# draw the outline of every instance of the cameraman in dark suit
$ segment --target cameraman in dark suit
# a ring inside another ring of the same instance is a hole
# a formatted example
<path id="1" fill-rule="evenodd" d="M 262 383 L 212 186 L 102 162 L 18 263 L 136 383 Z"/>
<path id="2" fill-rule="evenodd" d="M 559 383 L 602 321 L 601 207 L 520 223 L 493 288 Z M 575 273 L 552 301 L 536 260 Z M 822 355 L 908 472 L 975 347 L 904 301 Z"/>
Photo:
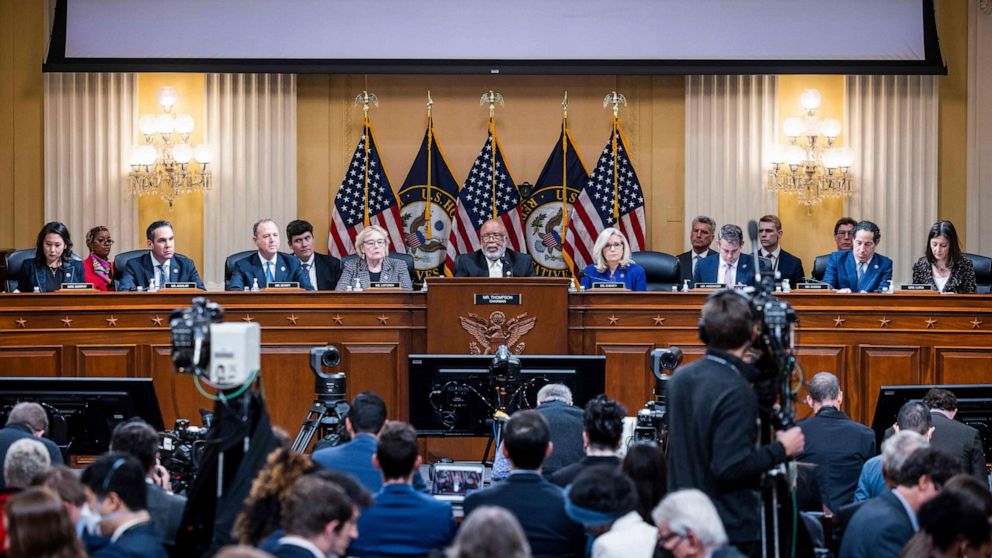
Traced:
<path id="1" fill-rule="evenodd" d="M 759 481 L 763 473 L 774 466 L 804 451 L 804 436 L 798 427 L 776 432 L 776 442 L 758 447 L 758 399 L 751 384 L 761 373 L 743 360 L 758 332 L 749 302 L 745 297 L 731 290 L 721 290 L 710 296 L 702 310 L 700 336 L 707 346 L 706 357 L 675 372 L 668 385 L 669 419 L 668 485 L 670 491 L 692 488 L 700 489 L 713 500 L 732 544 L 746 553 L 756 557 L 760 552 Z"/>
<path id="2" fill-rule="evenodd" d="M 499 220 L 492 219 L 485 222 L 479 230 L 479 236 L 482 248 L 470 254 L 463 254 L 456 257 L 454 273 L 456 277 L 531 277 L 534 273 L 533 259 L 529 255 L 519 253 L 506 247 L 507 239 L 507 230 Z"/>
<path id="3" fill-rule="evenodd" d="M 300 261 L 303 273 L 308 276 L 311 284 L 317 290 L 334 291 L 341 275 L 341 262 L 333 256 L 317 253 L 313 249 L 314 241 L 312 224 L 304 220 L 294 220 L 287 225 L 286 230 L 289 245 L 295 255 Z"/>
<path id="4" fill-rule="evenodd" d="M 922 403 L 929 408 L 934 429 L 930 441 L 931 445 L 958 459 L 964 472 L 973 476 L 982 482 L 984 486 L 988 486 L 988 476 L 985 465 L 986 459 L 978 430 L 965 424 L 954 420 L 958 409 L 957 397 L 946 389 L 934 388 L 927 392 Z"/>

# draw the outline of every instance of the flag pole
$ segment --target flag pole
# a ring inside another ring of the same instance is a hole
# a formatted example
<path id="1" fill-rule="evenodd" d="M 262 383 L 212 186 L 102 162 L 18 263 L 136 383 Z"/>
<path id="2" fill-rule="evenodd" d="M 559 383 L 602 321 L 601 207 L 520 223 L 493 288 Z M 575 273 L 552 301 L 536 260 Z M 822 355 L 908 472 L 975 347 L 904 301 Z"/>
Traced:
<path id="1" fill-rule="evenodd" d="M 498 215 L 497 197 L 496 164 L 496 153 L 497 149 L 495 131 L 495 103 L 504 104 L 503 97 L 501 93 L 490 90 L 482 94 L 480 101 L 480 105 L 489 104 L 489 133 L 492 138 L 491 155 L 491 180 L 492 214 L 492 219 L 497 219 Z"/>
<path id="2" fill-rule="evenodd" d="M 613 169 L 613 184 L 614 188 L 613 199 L 613 215 L 616 227 L 619 227 L 619 185 L 618 162 L 618 136 L 620 104 L 627 105 L 627 101 L 624 95 L 613 91 L 604 98 L 604 108 L 611 104 L 613 111 L 613 127 L 611 140 Z"/>
<path id="3" fill-rule="evenodd" d="M 428 131 L 427 140 L 427 180 L 425 212 L 425 217 L 427 224 L 426 239 L 431 240 L 432 230 L 431 212 L 432 206 L 431 183 L 432 161 L 433 125 L 432 116 L 432 107 L 433 103 L 430 91 L 428 89 L 427 100 Z"/>
<path id="4" fill-rule="evenodd" d="M 566 238 L 569 217 L 567 191 L 568 170 L 567 165 L 568 136 L 567 129 L 568 98 L 566 89 L 562 103 L 562 150 L 563 154 L 562 159 L 562 207 L 563 217 L 561 225 L 561 234 L 562 242 Z"/>
<path id="5" fill-rule="evenodd" d="M 363 196 L 363 226 L 367 228 L 370 224 L 369 205 L 369 164 L 370 144 L 372 140 L 371 127 L 369 116 L 370 105 L 378 106 L 378 102 L 377 97 L 374 93 L 370 93 L 366 90 L 357 96 L 355 100 L 356 105 L 361 103 L 363 107 L 363 135 L 365 136 L 364 147 L 364 173 Z"/>

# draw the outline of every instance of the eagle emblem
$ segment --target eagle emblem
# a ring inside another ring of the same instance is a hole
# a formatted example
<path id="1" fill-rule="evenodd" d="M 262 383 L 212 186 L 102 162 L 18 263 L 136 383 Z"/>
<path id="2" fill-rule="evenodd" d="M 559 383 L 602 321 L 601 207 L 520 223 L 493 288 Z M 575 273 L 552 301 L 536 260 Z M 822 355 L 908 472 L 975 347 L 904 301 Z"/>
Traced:
<path id="1" fill-rule="evenodd" d="M 464 330 L 472 336 L 474 340 L 469 345 L 469 354 L 494 354 L 500 345 L 506 345 L 512 353 L 520 354 L 524 352 L 527 344 L 520 339 L 535 327 L 537 318 L 529 316 L 525 313 L 508 320 L 505 314 L 499 310 L 490 314 L 488 320 L 476 314 L 469 313 L 468 317 L 460 316 L 459 320 Z"/>

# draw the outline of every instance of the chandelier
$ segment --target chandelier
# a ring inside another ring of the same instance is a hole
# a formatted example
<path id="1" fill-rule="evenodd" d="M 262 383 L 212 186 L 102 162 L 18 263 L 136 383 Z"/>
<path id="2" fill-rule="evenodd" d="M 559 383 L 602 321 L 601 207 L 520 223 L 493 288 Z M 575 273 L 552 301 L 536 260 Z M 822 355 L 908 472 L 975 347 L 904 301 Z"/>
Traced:
<path id="1" fill-rule="evenodd" d="M 853 151 L 847 147 L 834 147 L 833 143 L 841 132 L 841 123 L 835 118 L 820 119 L 815 113 L 821 102 L 821 94 L 815 89 L 806 89 L 800 96 L 800 103 L 806 114 L 803 118 L 793 116 L 785 119 L 783 126 L 784 135 L 789 139 L 789 145 L 773 145 L 770 160 L 772 166 L 768 173 L 767 188 L 773 192 L 783 192 L 795 195 L 800 203 L 810 209 L 827 198 L 848 196 L 852 193 L 853 181 L 850 171 L 853 161 Z"/>
<path id="2" fill-rule="evenodd" d="M 139 129 L 146 143 L 132 147 L 129 164 L 132 168 L 128 175 L 128 191 L 137 196 L 158 195 L 167 202 L 171 211 L 175 200 L 181 194 L 210 191 L 212 185 L 210 172 L 207 167 L 214 157 L 208 145 L 202 144 L 192 147 L 188 140 L 194 127 L 194 120 L 190 114 L 172 115 L 172 110 L 177 100 L 177 93 L 174 87 L 164 87 L 159 90 L 157 98 L 163 112 L 157 115 L 142 115 L 139 120 Z"/>

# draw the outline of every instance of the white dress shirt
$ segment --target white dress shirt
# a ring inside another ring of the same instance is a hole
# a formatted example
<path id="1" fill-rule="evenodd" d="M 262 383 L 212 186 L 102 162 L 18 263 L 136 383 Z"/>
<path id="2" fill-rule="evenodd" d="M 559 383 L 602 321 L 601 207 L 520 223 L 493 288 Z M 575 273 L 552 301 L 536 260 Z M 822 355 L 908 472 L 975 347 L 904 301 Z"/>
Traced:
<path id="1" fill-rule="evenodd" d="M 702 259 L 708 257 L 708 248 L 702 252 L 698 253 L 693 251 L 691 260 L 692 266 L 692 272 L 694 275 L 698 262 Z"/>
<path id="2" fill-rule="evenodd" d="M 312 253 L 308 261 L 301 261 L 301 266 L 307 270 L 308 276 L 311 284 L 316 290 L 317 286 L 317 282 L 315 266 L 315 255 Z"/>
<path id="3" fill-rule="evenodd" d="M 717 281 L 723 283 L 728 287 L 732 287 L 737 284 L 736 280 L 737 262 L 730 264 L 721 259 L 718 270 Z"/>
<path id="4" fill-rule="evenodd" d="M 488 264 L 489 272 L 489 277 L 503 278 L 503 268 L 502 259 L 493 260 L 486 258 Z"/>
<path id="5" fill-rule="evenodd" d="M 658 532 L 655 527 L 646 523 L 637 511 L 632 511 L 614 521 L 609 531 L 596 538 L 592 547 L 592 558 L 651 558 L 654 554 L 658 536 Z"/>

